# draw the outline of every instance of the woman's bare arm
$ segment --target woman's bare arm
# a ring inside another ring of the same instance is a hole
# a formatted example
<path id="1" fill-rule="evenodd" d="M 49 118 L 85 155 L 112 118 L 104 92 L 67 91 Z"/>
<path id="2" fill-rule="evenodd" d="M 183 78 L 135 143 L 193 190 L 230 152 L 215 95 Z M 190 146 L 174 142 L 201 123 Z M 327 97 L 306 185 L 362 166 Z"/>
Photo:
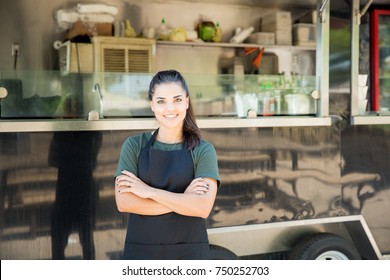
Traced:
<path id="1" fill-rule="evenodd" d="M 213 206 L 217 191 L 217 180 L 210 178 L 198 178 L 193 180 L 184 193 L 175 193 L 151 187 L 144 183 L 136 176 L 130 172 L 126 171 L 123 171 L 121 176 L 118 176 L 118 180 L 121 187 L 117 195 L 122 195 L 132 193 L 143 199 L 149 199 L 181 215 L 192 216 L 207 218 Z"/>
<path id="2" fill-rule="evenodd" d="M 118 184 L 118 180 L 116 180 L 115 193 L 115 198 L 118 211 L 123 212 L 138 214 L 145 215 L 159 215 L 169 213 L 173 211 L 158 202 L 151 199 L 142 198 L 134 194 L 129 192 L 125 193 L 124 192 L 120 193 L 121 189 L 128 187 L 123 185 Z"/>

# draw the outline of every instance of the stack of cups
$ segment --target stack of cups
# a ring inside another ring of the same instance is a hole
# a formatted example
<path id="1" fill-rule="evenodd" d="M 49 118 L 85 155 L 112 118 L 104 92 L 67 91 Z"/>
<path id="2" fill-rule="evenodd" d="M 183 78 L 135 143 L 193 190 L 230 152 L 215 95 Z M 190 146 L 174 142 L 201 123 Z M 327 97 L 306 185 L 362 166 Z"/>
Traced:
<path id="1" fill-rule="evenodd" d="M 367 93 L 368 89 L 367 82 L 368 75 L 364 74 L 360 74 L 359 77 L 359 114 L 361 115 L 365 114 L 367 107 L 368 100 L 367 99 Z"/>

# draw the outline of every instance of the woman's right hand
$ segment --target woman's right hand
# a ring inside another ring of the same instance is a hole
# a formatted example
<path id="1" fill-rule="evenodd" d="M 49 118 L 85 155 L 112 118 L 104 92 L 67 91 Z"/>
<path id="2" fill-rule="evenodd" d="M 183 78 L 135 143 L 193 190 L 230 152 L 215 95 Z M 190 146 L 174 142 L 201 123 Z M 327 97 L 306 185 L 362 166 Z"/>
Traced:
<path id="1" fill-rule="evenodd" d="M 186 189 L 184 192 L 185 193 L 191 193 L 199 195 L 203 195 L 207 193 L 209 190 L 209 185 L 206 179 L 202 177 L 198 178 L 195 178 Z"/>

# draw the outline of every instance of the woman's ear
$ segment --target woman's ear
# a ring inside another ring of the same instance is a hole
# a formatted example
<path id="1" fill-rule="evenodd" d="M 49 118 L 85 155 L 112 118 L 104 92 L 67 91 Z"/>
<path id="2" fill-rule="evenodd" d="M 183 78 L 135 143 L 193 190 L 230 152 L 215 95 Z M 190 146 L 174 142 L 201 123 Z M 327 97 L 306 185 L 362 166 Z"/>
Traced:
<path id="1" fill-rule="evenodd" d="M 153 112 L 154 112 L 153 104 L 151 100 L 150 102 L 150 107 Z"/>

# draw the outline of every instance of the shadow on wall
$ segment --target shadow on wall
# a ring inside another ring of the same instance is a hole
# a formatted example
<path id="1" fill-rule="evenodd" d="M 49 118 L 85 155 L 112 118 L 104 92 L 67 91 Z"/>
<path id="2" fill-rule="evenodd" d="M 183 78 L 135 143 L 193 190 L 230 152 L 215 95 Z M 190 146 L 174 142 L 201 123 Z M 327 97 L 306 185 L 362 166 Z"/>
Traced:
<path id="1" fill-rule="evenodd" d="M 65 249 L 67 245 L 69 236 L 73 230 L 77 230 L 82 247 L 83 259 L 95 259 L 95 248 L 93 240 L 93 231 L 95 224 L 95 220 L 96 204 L 98 200 L 98 190 L 93 176 L 93 172 L 96 166 L 97 157 L 102 141 L 102 137 L 101 132 L 92 131 L 82 133 L 66 132 L 58 132 L 54 134 L 49 153 L 49 165 L 58 168 L 58 176 L 56 188 L 55 202 L 53 206 L 51 227 L 52 247 L 52 259 L 65 259 Z"/>

